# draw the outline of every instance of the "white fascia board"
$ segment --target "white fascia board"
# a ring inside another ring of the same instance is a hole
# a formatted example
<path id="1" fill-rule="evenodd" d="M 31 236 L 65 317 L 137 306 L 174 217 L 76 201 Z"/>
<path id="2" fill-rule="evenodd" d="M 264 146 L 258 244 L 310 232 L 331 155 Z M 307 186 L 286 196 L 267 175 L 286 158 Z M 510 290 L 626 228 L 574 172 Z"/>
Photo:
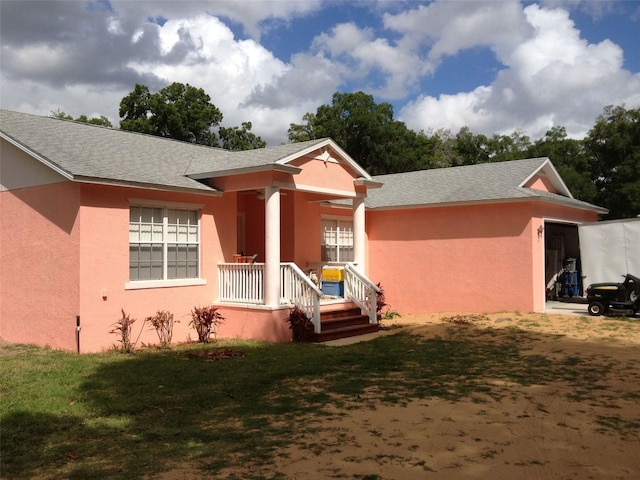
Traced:
<path id="1" fill-rule="evenodd" d="M 353 198 L 360 197 L 360 195 L 350 191 L 341 190 L 302 184 L 294 184 L 282 182 L 274 182 L 273 186 L 286 190 L 292 190 L 309 193 L 326 194 L 343 198 Z"/>
<path id="2" fill-rule="evenodd" d="M 62 176 L 69 180 L 74 180 L 74 175 L 61 167 L 47 158 L 30 149 L 21 143 L 9 136 L 0 131 L 0 138 L 4 139 L 21 150 Z"/>
<path id="3" fill-rule="evenodd" d="M 581 210 L 594 211 L 598 213 L 608 213 L 608 210 L 591 204 L 581 205 L 571 201 L 571 198 L 563 201 L 561 196 L 556 199 L 551 199 L 547 197 L 535 196 L 529 197 L 495 199 L 487 200 L 475 200 L 455 202 L 450 202 L 419 204 L 395 205 L 375 207 L 371 207 L 367 206 L 367 209 L 374 211 L 396 210 L 409 209 L 421 209 L 447 207 L 496 204 L 534 202 L 544 202 L 561 205 Z"/>
<path id="4" fill-rule="evenodd" d="M 246 174 L 273 171 L 291 174 L 295 175 L 300 173 L 302 169 L 298 167 L 288 165 L 272 164 L 265 165 L 255 166 L 211 172 L 208 172 L 186 175 L 190 178 L 197 180 Z"/>
<path id="5" fill-rule="evenodd" d="M 365 186 L 368 188 L 381 188 L 384 184 L 384 182 L 382 182 L 365 178 L 359 178 L 354 181 L 355 186 Z"/>
<path id="6" fill-rule="evenodd" d="M 570 191 L 558 173 L 550 159 L 546 158 L 543 163 L 526 178 L 518 187 L 522 187 L 531 180 L 534 176 L 538 174 L 543 170 L 545 170 L 544 174 L 547 176 L 557 190 L 558 190 L 559 194 L 564 195 L 570 198 L 574 198 Z M 548 173 L 550 170 L 550 174 Z"/>
<path id="7" fill-rule="evenodd" d="M 332 139 L 328 138 L 306 148 L 277 161 L 278 164 L 285 164 L 293 160 L 304 156 L 323 147 L 329 147 L 332 149 L 363 178 L 368 180 L 372 180 L 372 177 L 335 142 Z"/>

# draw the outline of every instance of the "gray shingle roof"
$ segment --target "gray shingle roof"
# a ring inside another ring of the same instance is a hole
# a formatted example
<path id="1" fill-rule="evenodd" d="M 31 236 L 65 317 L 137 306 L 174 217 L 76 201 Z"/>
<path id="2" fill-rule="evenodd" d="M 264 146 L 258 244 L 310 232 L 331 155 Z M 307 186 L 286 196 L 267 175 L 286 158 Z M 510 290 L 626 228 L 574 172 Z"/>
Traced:
<path id="1" fill-rule="evenodd" d="M 227 172 L 239 169 L 272 165 L 324 141 L 318 140 L 243 152 L 234 152 L 141 134 L 80 123 L 4 110 L 0 110 L 0 132 L 71 179 L 111 182 L 161 188 L 194 190 L 203 193 L 214 193 L 215 189 L 189 177 L 201 173 Z"/>
<path id="2" fill-rule="evenodd" d="M 572 198 L 569 192 L 557 175 L 548 158 L 534 158 L 521 160 L 426 170 L 395 174 L 376 176 L 374 180 L 383 182 L 382 188 L 369 191 L 366 202 L 367 208 L 398 208 L 416 206 L 429 206 L 468 203 L 480 203 L 542 198 L 552 202 L 591 210 L 606 211 L 598 207 Z M 521 186 L 538 170 L 543 170 L 558 183 L 560 192 L 567 195 L 544 192 Z"/>
<path id="3" fill-rule="evenodd" d="M 136 185 L 154 188 L 187 190 L 214 194 L 216 190 L 190 177 L 200 178 L 250 168 L 271 167 L 329 142 L 336 149 L 340 148 L 329 140 L 322 139 L 241 152 L 234 152 L 109 128 L 4 110 L 0 110 L 0 133 L 22 147 L 71 179 Z M 535 198 L 601 212 L 606 210 L 572 198 L 547 158 L 531 159 L 411 172 L 373 177 L 374 181 L 384 183 L 381 189 L 368 189 L 367 208 L 395 208 L 508 200 Z M 542 192 L 521 186 L 529 177 L 540 169 L 547 169 L 553 178 L 557 178 L 562 195 Z M 372 179 L 357 164 L 348 159 L 364 178 Z"/>

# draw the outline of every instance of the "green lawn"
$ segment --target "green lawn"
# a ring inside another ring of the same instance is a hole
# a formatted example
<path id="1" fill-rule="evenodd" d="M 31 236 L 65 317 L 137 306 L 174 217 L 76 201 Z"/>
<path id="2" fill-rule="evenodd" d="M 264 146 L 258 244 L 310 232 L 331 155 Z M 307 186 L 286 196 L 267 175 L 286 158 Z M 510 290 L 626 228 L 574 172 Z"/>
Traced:
<path id="1" fill-rule="evenodd" d="M 304 419 L 326 415 L 328 404 L 346 410 L 354 408 L 374 408 L 378 402 L 402 403 L 412 398 L 473 398 L 477 395 L 499 396 L 482 381 L 486 375 L 525 385 L 560 380 L 588 387 L 596 377 L 606 374 L 607 365 L 599 364 L 597 370 L 572 356 L 561 362 L 534 361 L 518 349 L 527 333 L 517 330 L 497 332 L 490 329 L 474 331 L 474 335 L 457 334 L 429 339 L 403 332 L 340 348 L 311 344 L 222 343 L 176 347 L 169 350 L 146 349 L 130 355 L 114 352 L 81 355 L 22 345 L 3 346 L 0 357 L 1 429 L 1 478 L 137 479 L 151 477 L 185 463 L 212 478 L 223 468 L 252 465 L 261 472 L 279 452 L 313 423 Z M 212 360 L 212 349 L 226 348 L 230 358 Z M 276 471 L 252 478 L 280 478 Z M 465 332 L 467 327 L 452 326 L 452 331 Z"/>

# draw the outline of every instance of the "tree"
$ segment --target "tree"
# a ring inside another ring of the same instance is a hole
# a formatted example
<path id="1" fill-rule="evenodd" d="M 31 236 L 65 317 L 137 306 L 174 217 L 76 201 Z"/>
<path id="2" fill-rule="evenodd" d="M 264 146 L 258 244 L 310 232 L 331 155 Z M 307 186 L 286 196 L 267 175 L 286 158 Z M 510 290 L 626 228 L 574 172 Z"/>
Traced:
<path id="1" fill-rule="evenodd" d="M 490 160 L 489 141 L 485 135 L 476 135 L 471 132 L 467 126 L 461 128 L 455 138 L 455 146 L 458 154 L 464 165 L 476 164 L 489 162 Z"/>
<path id="2" fill-rule="evenodd" d="M 295 124 L 291 123 L 288 132 L 288 138 L 293 143 L 297 143 L 317 139 L 314 131 L 315 117 L 314 113 L 305 113 L 303 116 L 303 124 Z"/>
<path id="3" fill-rule="evenodd" d="M 241 130 L 238 126 L 228 128 L 220 127 L 219 131 L 219 135 L 222 148 L 229 150 L 236 151 L 248 150 L 266 147 L 266 143 L 258 136 L 251 132 L 252 124 L 251 122 L 243 122 Z"/>
<path id="4" fill-rule="evenodd" d="M 623 106 L 607 106 L 597 119 L 586 140 L 587 149 L 591 159 L 591 171 L 592 179 L 597 189 L 596 202 L 610 210 L 607 219 L 612 219 L 634 217 L 640 214 L 640 108 L 626 110 Z"/>
<path id="5" fill-rule="evenodd" d="M 528 149 L 531 144 L 529 137 L 523 134 L 516 129 L 511 135 L 506 135 L 494 134 L 487 142 L 490 161 L 495 162 L 515 160 L 526 158 Z"/>
<path id="6" fill-rule="evenodd" d="M 289 130 L 289 139 L 293 142 L 329 137 L 335 141 L 357 162 L 371 174 L 392 173 L 416 169 L 411 159 L 415 156 L 414 145 L 416 137 L 415 132 L 408 130 L 404 123 L 394 120 L 392 104 L 384 102 L 377 105 L 372 96 L 363 92 L 347 93 L 337 93 L 333 95 L 331 105 L 321 105 L 314 114 L 308 113 L 303 116 L 304 124 L 291 124 Z"/>
<path id="7" fill-rule="evenodd" d="M 75 119 L 70 115 L 67 114 L 59 109 L 50 112 L 50 116 L 56 118 L 65 120 L 69 120 L 83 123 L 87 123 L 112 128 L 112 123 L 108 118 L 104 116 L 88 118 L 85 114 L 81 115 Z"/>
<path id="8" fill-rule="evenodd" d="M 217 146 L 217 139 L 211 128 L 218 125 L 222 120 L 223 116 L 219 109 L 212 103 L 210 96 L 205 93 L 203 89 L 175 82 L 156 93 L 151 93 L 148 87 L 144 85 L 136 84 L 135 89 L 121 100 L 119 112 L 121 119 L 120 125 L 122 129 L 144 133 L 206 145 Z"/>

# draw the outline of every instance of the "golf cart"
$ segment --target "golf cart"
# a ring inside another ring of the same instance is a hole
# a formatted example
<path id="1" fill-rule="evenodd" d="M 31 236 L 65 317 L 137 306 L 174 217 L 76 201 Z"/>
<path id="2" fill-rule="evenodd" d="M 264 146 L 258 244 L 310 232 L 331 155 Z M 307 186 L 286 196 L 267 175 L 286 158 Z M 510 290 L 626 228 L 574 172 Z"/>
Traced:
<path id="1" fill-rule="evenodd" d="M 640 278 L 634 276 L 630 274 L 625 274 L 623 283 L 597 283 L 589 285 L 587 289 L 588 313 L 593 316 L 597 316 L 605 314 L 618 315 L 626 315 L 631 316 L 640 313 Z"/>

